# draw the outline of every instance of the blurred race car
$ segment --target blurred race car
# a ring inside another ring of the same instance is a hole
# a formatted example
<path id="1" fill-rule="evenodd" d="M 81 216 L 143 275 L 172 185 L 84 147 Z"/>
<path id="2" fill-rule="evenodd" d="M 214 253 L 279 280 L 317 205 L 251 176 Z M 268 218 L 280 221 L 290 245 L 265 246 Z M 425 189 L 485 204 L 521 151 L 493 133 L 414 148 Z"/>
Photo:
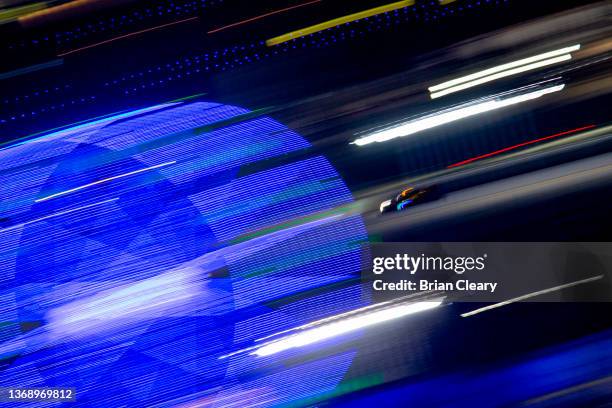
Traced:
<path id="1" fill-rule="evenodd" d="M 420 203 L 432 201 L 438 199 L 441 195 L 439 189 L 435 186 L 429 186 L 420 188 L 412 187 L 408 187 L 392 199 L 382 202 L 379 207 L 380 213 L 384 213 L 397 211 L 401 211 L 410 206 L 413 206 Z"/>

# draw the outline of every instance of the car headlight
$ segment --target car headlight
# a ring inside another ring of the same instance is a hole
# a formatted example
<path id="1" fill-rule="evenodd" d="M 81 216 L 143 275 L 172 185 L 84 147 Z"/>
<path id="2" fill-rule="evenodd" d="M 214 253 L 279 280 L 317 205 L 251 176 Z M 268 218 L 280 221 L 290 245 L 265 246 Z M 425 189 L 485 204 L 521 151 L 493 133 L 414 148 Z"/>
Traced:
<path id="1" fill-rule="evenodd" d="M 381 203 L 379 208 L 381 213 L 383 212 L 385 208 L 391 205 L 391 200 L 387 200 Z"/>

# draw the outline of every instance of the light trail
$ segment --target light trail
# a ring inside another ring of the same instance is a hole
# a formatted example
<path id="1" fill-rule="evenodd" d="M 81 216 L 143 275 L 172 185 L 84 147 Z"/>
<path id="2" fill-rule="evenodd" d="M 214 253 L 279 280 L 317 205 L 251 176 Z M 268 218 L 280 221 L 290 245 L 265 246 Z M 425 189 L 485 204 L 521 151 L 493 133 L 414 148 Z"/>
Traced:
<path id="1" fill-rule="evenodd" d="M 28 4 L 21 6 L 6 8 L 0 6 L 0 25 L 12 22 L 20 18 L 36 11 L 38 11 L 48 7 L 49 4 L 46 2 L 38 2 L 36 3 Z"/>
<path id="2" fill-rule="evenodd" d="M 88 119 L 79 121 L 74 123 L 38 132 L 6 142 L 0 143 L 0 151 L 8 149 L 28 143 L 32 143 L 48 141 L 52 138 L 62 137 L 84 129 L 99 127 L 105 124 L 109 124 L 113 121 L 123 118 L 126 118 L 140 114 L 151 112 L 171 106 L 172 101 L 166 103 L 146 108 L 134 110 L 125 110 L 103 115 Z"/>
<path id="3" fill-rule="evenodd" d="M 586 390 L 593 387 L 611 382 L 612 382 L 612 376 L 606 376 L 592 381 L 586 382 L 573 386 L 568 387 L 561 390 L 552 392 L 539 397 L 533 398 L 523 402 L 522 406 L 530 406 L 543 403 L 550 400 L 562 397 L 568 396 L 578 391 Z"/>
<path id="4" fill-rule="evenodd" d="M 436 99 L 443 96 L 490 82 L 503 78 L 515 75 L 551 65 L 570 60 L 572 58 L 571 54 L 564 54 L 564 55 L 557 57 L 537 62 L 516 68 L 480 78 L 476 80 L 468 82 L 462 84 L 447 88 L 438 92 L 434 92 L 430 94 L 431 99 Z"/>
<path id="5" fill-rule="evenodd" d="M 119 4 L 131 0 L 81 0 L 59 1 L 54 0 L 49 2 L 50 7 L 29 13 L 18 18 L 18 22 L 24 27 L 27 28 L 38 25 L 50 24 L 76 16 L 89 13 L 101 11 L 105 8 L 107 4 L 115 6 Z M 54 2 L 56 5 L 51 6 Z"/>
<path id="6" fill-rule="evenodd" d="M 15 225 L 2 229 L 0 229 L 0 233 L 18 228 L 23 226 L 42 221 L 59 216 L 67 214 L 97 206 L 118 200 L 118 198 L 114 198 L 91 204 L 80 207 L 67 210 L 52 214 L 19 224 Z"/>
<path id="7" fill-rule="evenodd" d="M 96 43 L 92 44 L 79 48 L 59 54 L 57 55 L 60 57 L 64 56 L 78 52 L 95 47 L 112 42 L 118 40 L 138 35 L 144 33 L 175 25 L 198 19 L 198 16 L 189 18 L 169 23 L 157 26 L 127 34 L 116 37 Z"/>
<path id="8" fill-rule="evenodd" d="M 26 74 L 32 72 L 54 67 L 59 66 L 63 64 L 63 59 L 59 58 L 51 61 L 22 68 L 7 72 L 0 73 L 0 80 L 6 79 L 17 76 Z"/>
<path id="9" fill-rule="evenodd" d="M 374 304 L 357 309 L 348 311 L 343 313 L 325 318 L 299 326 L 288 329 L 258 338 L 254 341 L 258 342 L 262 342 L 284 334 L 297 332 L 301 330 L 317 327 L 323 324 L 330 323 L 338 320 L 365 313 L 371 310 L 380 309 L 389 305 L 393 305 L 392 300 L 380 303 Z M 257 349 L 258 346 L 252 347 Z"/>
<path id="10" fill-rule="evenodd" d="M 433 93 L 461 84 L 504 71 L 529 64 L 534 63 L 538 61 L 545 60 L 567 54 L 580 49 L 581 45 L 579 44 L 551 51 L 526 58 L 514 61 L 487 69 L 468 75 L 450 80 L 440 84 L 429 87 L 428 90 Z"/>
<path id="11" fill-rule="evenodd" d="M 559 137 L 565 135 L 571 134 L 596 127 L 595 125 L 588 125 L 583 127 L 582 127 L 558 133 L 548 136 L 531 140 L 501 149 L 458 162 L 451 165 L 447 166 L 447 168 L 452 168 L 460 166 L 503 153 L 521 147 L 537 143 L 543 141 Z"/>
<path id="12" fill-rule="evenodd" d="M 322 341 L 363 328 L 369 327 L 374 325 L 396 319 L 412 314 L 435 308 L 441 305 L 443 301 L 424 301 L 414 303 L 399 305 L 361 315 L 353 316 L 339 321 L 335 321 L 282 338 L 264 345 L 256 349 L 252 354 L 260 357 L 273 355 L 294 348 L 301 347 Z"/>
<path id="13" fill-rule="evenodd" d="M 222 31 L 227 29 L 245 24 L 262 19 L 266 17 L 285 12 L 313 4 L 321 2 L 323 0 L 315 0 L 293 6 L 288 7 L 267 13 L 254 17 L 243 20 L 217 28 L 207 32 L 207 34 L 211 34 Z"/>
<path id="14" fill-rule="evenodd" d="M 414 0 L 407 0 L 392 3 L 374 8 L 351 14 L 314 25 L 290 32 L 267 40 L 265 44 L 269 47 L 277 45 L 291 40 L 309 35 L 330 28 L 343 24 L 362 19 L 402 8 L 414 5 Z"/>
<path id="15" fill-rule="evenodd" d="M 88 336 L 106 331 L 119 330 L 134 323 L 150 320 L 158 316 L 184 313 L 192 308 L 189 304 L 190 300 L 196 298 L 200 292 L 199 271 L 195 268 L 178 268 L 149 278 L 100 291 L 92 295 L 63 304 L 49 310 L 46 315 L 48 334 L 55 339 L 61 339 L 67 336 Z"/>
<path id="16" fill-rule="evenodd" d="M 89 187 L 125 177 L 136 174 L 151 170 L 170 165 L 176 163 L 176 161 L 172 161 L 142 169 L 137 170 L 119 175 L 100 180 L 67 190 L 61 192 L 55 193 L 45 197 L 35 200 L 35 202 L 40 202 L 44 201 L 60 196 L 75 192 Z"/>
<path id="17" fill-rule="evenodd" d="M 603 275 L 599 275 L 597 276 L 561 285 L 538 291 L 517 297 L 508 300 L 484 307 L 476 309 L 472 311 L 465 313 L 461 314 L 461 317 L 469 317 L 483 312 L 501 307 L 507 305 L 538 296 L 560 290 L 579 285 L 585 283 L 596 281 L 603 278 Z"/>
<path id="18" fill-rule="evenodd" d="M 527 93 L 503 99 L 492 100 L 468 105 L 461 105 L 455 109 L 445 110 L 420 118 L 386 129 L 368 135 L 355 140 L 350 143 L 362 146 L 377 142 L 382 142 L 409 135 L 473 116 L 513 105 L 535 99 L 550 93 L 561 91 L 566 85 L 562 84 L 541 89 Z"/>

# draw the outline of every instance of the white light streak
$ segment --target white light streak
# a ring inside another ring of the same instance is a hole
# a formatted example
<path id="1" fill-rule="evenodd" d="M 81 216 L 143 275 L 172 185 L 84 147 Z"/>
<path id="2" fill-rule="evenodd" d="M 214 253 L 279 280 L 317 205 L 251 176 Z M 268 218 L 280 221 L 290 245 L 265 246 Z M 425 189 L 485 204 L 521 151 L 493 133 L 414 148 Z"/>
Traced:
<path id="1" fill-rule="evenodd" d="M 539 61 L 548 59 L 570 53 L 579 50 L 581 46 L 580 43 L 572 46 L 567 47 L 548 52 L 497 66 L 465 76 L 448 81 L 428 88 L 429 92 L 435 92 L 484 77 L 504 71 Z"/>
<path id="2" fill-rule="evenodd" d="M 511 76 L 540 68 L 569 60 L 573 57 L 569 53 L 561 56 L 537 62 L 516 68 L 480 78 L 476 80 L 464 83 L 451 87 L 445 89 L 441 91 L 431 93 L 430 98 L 434 99 L 453 93 L 503 78 Z"/>
<path id="3" fill-rule="evenodd" d="M 122 178 L 147 171 L 166 166 L 176 163 L 176 161 L 172 161 L 142 169 L 137 170 L 119 175 L 100 180 L 90 183 L 74 188 L 60 192 L 52 194 L 48 196 L 35 200 L 35 202 L 40 202 L 44 201 L 60 196 L 75 192 L 89 187 Z"/>
<path id="4" fill-rule="evenodd" d="M 406 136 L 459 120 L 480 114 L 509 106 L 535 99 L 547 94 L 560 91 L 566 86 L 562 84 L 503 99 L 490 100 L 465 106 L 460 106 L 455 109 L 442 111 L 389 128 L 375 132 L 367 136 L 357 139 L 351 143 L 361 146 L 377 142 L 383 142 L 400 137 Z"/>
<path id="5" fill-rule="evenodd" d="M 200 290 L 198 276 L 199 272 L 194 268 L 183 268 L 170 271 L 150 278 L 104 290 L 87 297 L 84 297 L 51 309 L 46 313 L 47 328 L 52 337 L 59 339 L 68 336 L 83 336 L 98 335 L 104 331 L 121 330 L 127 326 L 146 321 L 162 316 L 168 316 L 174 313 L 183 314 L 185 310 L 191 310 L 190 300 L 196 297 Z"/>
<path id="6" fill-rule="evenodd" d="M 443 301 L 424 301 L 408 304 L 399 305 L 361 315 L 353 316 L 338 321 L 334 321 L 314 328 L 305 330 L 293 335 L 288 336 L 264 345 L 257 349 L 252 354 L 262 357 L 272 355 L 289 349 L 301 347 L 328 339 L 357 330 L 426 310 L 432 309 L 441 305 Z"/>
<path id="7" fill-rule="evenodd" d="M 112 199 L 106 200 L 96 203 L 90 204 L 76 208 L 74 208 L 63 211 L 45 216 L 35 219 L 19 224 L 8 227 L 0 230 L 0 232 L 8 231 L 28 225 L 34 223 L 46 220 L 52 218 L 82 210 L 118 200 L 118 198 L 114 198 Z"/>
<path id="8" fill-rule="evenodd" d="M 603 275 L 599 275 L 597 276 L 561 285 L 538 291 L 524 295 L 491 305 L 487 306 L 465 313 L 461 314 L 461 317 L 467 317 L 471 316 L 490 310 L 514 303 L 534 297 L 544 294 L 552 292 L 579 285 L 580 284 L 592 282 L 603 278 Z"/>

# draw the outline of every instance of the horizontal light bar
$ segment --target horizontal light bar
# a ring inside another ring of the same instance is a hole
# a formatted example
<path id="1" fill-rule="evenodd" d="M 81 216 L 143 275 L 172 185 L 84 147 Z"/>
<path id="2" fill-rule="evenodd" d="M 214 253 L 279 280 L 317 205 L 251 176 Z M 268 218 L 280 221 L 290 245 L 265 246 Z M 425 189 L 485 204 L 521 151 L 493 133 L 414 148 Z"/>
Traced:
<path id="1" fill-rule="evenodd" d="M 505 99 L 491 100 L 457 108 L 453 110 L 447 110 L 402 124 L 394 127 L 379 131 L 367 136 L 357 139 L 351 143 L 361 146 L 377 142 L 384 142 L 393 139 L 410 135 L 422 131 L 487 112 L 538 98 L 546 94 L 561 91 L 566 85 L 562 84 L 511 97 Z"/>
<path id="2" fill-rule="evenodd" d="M 443 301 L 425 301 L 408 304 L 399 305 L 385 309 L 376 311 L 361 315 L 351 317 L 312 328 L 267 344 L 255 350 L 252 354 L 259 356 L 269 356 L 289 349 L 301 347 L 325 340 L 363 328 L 409 315 L 434 308 L 441 305 Z"/>
<path id="3" fill-rule="evenodd" d="M 431 93 L 431 99 L 434 99 L 453 93 L 473 87 L 500 79 L 551 65 L 569 60 L 573 57 L 569 54 L 565 54 L 560 56 L 519 67 L 509 70 L 504 71 L 491 75 L 483 77 L 473 81 L 450 87 L 438 92 Z"/>
<path id="4" fill-rule="evenodd" d="M 478 79 L 487 76 L 500 72 L 539 61 L 548 59 L 573 52 L 579 50 L 581 46 L 579 43 L 575 45 L 540 54 L 530 57 L 497 66 L 462 77 L 451 80 L 428 88 L 429 92 L 437 92 L 460 84 Z"/>

